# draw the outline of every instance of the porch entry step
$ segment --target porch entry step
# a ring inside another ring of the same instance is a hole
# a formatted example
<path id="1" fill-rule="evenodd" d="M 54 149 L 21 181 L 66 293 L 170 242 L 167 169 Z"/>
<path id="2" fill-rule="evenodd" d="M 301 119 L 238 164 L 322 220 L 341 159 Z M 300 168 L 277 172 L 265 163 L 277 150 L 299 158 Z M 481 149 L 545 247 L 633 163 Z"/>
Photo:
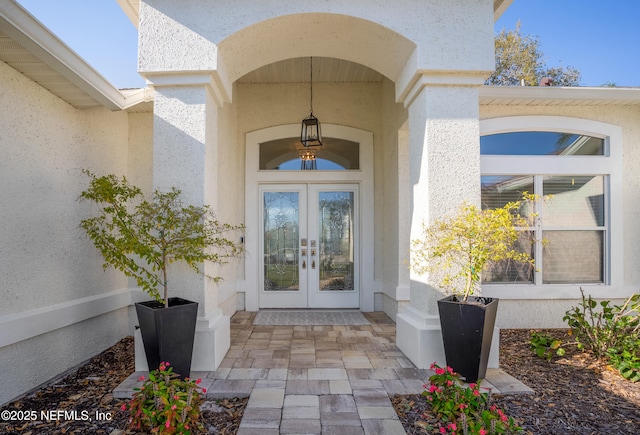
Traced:
<path id="1" fill-rule="evenodd" d="M 263 326 L 312 326 L 335 325 L 369 325 L 370 323 L 360 311 L 356 310 L 295 310 L 283 309 L 273 310 L 260 310 L 255 317 L 253 324 Z"/>

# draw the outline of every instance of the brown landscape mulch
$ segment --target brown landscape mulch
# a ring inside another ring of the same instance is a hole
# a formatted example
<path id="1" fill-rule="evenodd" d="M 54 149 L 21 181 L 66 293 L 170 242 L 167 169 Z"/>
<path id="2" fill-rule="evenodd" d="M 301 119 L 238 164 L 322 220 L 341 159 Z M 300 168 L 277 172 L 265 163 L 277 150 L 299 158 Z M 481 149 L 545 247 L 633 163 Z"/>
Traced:
<path id="1" fill-rule="evenodd" d="M 640 383 L 631 383 L 604 362 L 578 350 L 573 346 L 566 347 L 566 354 L 562 357 L 554 357 L 551 363 L 539 358 L 529 350 L 530 330 L 501 330 L 500 365 L 502 369 L 533 389 L 536 394 L 493 396 L 492 403 L 503 409 L 507 415 L 516 418 L 525 434 L 546 435 L 571 434 L 608 435 L 640 435 Z M 423 396 L 395 396 L 393 400 L 407 434 L 424 434 L 439 433 L 437 423 L 429 411 L 429 406 Z M 571 341 L 565 330 L 550 330 L 546 332 L 565 341 Z M 431 425 L 431 431 L 425 428 Z"/>
<path id="2" fill-rule="evenodd" d="M 56 382 L 2 408 L 0 412 L 9 411 L 8 418 L 6 412 L 0 420 L 0 434 L 35 435 L 106 434 L 104 435 L 131 433 L 126 431 L 128 413 L 119 410 L 124 401 L 114 398 L 110 392 L 135 371 L 133 337 L 127 337 L 112 347 L 93 358 L 73 373 Z M 246 398 L 217 401 L 209 400 L 203 403 L 202 421 L 209 433 L 228 435 L 236 433 L 247 402 Z"/>
<path id="3" fill-rule="evenodd" d="M 540 359 L 529 350 L 530 331 L 525 330 L 501 330 L 500 364 L 505 371 L 523 382 L 535 391 L 533 395 L 493 396 L 492 401 L 509 415 L 515 417 L 528 434 L 544 435 L 573 434 L 607 435 L 640 434 L 640 384 L 627 381 L 603 362 L 568 346 L 563 358 L 556 357 L 550 362 Z M 126 428 L 127 414 L 119 410 L 122 401 L 113 398 L 111 391 L 134 371 L 133 340 L 130 336 L 92 359 L 73 373 L 49 386 L 12 403 L 0 410 L 14 412 L 35 410 L 40 417 L 40 411 L 75 410 L 79 418 L 69 418 L 10 421 L 0 420 L 0 434 L 34 435 L 45 434 L 114 434 Z M 206 401 L 202 419 L 209 433 L 231 435 L 237 432 L 247 399 L 231 399 L 224 401 Z M 422 396 L 395 396 L 393 400 L 407 434 L 424 434 L 437 433 L 437 423 L 429 413 L 428 405 Z M 567 338 L 565 331 L 546 331 L 557 337 Z M 89 419 L 83 420 L 82 410 L 88 414 Z M 102 420 L 96 419 L 96 412 L 100 413 Z M 428 429 L 430 423 L 436 430 Z"/>

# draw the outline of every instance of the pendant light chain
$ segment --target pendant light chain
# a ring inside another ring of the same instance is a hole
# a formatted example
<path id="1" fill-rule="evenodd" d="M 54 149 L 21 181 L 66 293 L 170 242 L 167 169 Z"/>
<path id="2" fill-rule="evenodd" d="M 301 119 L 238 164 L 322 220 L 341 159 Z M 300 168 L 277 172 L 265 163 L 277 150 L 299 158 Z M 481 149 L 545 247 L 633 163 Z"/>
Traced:
<path id="1" fill-rule="evenodd" d="M 311 116 L 313 113 L 313 63 L 313 59 L 314 58 L 310 57 L 310 110 Z"/>
<path id="2" fill-rule="evenodd" d="M 305 148 L 312 147 L 322 146 L 322 139 L 319 120 L 313 115 L 313 58 L 310 56 L 310 115 L 304 119 L 303 118 L 301 129 L 301 143 Z"/>

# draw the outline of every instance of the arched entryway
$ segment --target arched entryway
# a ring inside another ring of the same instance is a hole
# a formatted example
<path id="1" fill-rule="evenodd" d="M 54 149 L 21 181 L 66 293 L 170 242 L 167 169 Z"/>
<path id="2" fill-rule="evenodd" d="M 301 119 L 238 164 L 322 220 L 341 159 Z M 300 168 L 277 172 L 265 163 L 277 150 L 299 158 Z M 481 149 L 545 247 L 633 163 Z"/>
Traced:
<path id="1" fill-rule="evenodd" d="M 246 178 L 245 201 L 246 246 L 245 269 L 246 281 L 245 296 L 246 310 L 253 311 L 263 308 L 358 308 L 364 311 L 373 311 L 373 136 L 370 132 L 340 125 L 325 124 L 322 129 L 329 149 L 324 156 L 330 165 L 313 170 L 306 170 L 286 165 L 291 153 L 284 144 L 299 135 L 300 124 L 290 124 L 250 132 L 246 138 Z M 274 161 L 281 164 L 280 170 Z"/>

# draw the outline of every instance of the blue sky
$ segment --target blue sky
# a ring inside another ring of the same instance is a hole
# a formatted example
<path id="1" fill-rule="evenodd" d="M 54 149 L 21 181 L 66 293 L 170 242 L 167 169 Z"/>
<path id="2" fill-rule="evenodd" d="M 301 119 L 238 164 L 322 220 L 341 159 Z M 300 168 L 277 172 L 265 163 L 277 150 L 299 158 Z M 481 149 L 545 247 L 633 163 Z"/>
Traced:
<path id="1" fill-rule="evenodd" d="M 514 29 L 516 22 L 520 19 L 522 33 L 538 36 L 547 66 L 573 66 L 582 72 L 581 86 L 599 86 L 609 82 L 622 86 L 640 86 L 640 0 L 514 0 L 512 5 L 494 26 L 496 31 Z M 52 31 L 114 85 L 120 88 L 143 87 L 145 81 L 136 73 L 137 57 L 137 31 L 119 7 L 116 0 L 17 0 L 20 4 Z"/>

